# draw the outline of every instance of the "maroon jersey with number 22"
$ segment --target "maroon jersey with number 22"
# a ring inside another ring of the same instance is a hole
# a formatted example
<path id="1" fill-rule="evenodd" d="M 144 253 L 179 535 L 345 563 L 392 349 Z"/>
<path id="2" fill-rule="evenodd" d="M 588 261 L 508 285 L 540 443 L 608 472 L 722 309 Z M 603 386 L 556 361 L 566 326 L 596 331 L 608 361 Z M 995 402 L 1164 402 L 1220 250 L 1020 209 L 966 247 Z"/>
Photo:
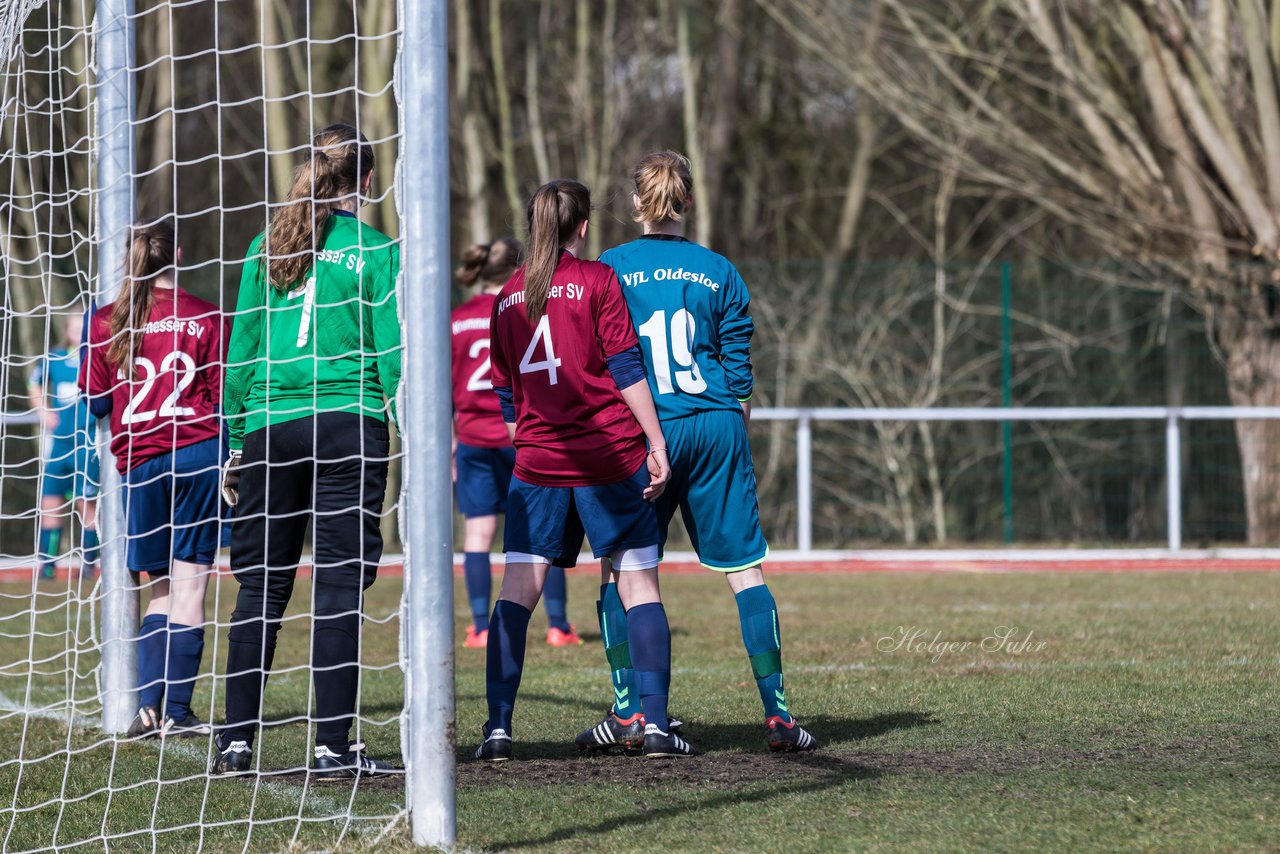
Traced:
<path id="1" fill-rule="evenodd" d="M 221 398 L 221 379 L 230 335 L 218 307 L 177 288 L 154 288 L 155 301 L 131 369 L 128 373 L 108 363 L 106 356 L 111 339 L 109 322 L 115 303 L 98 310 L 92 317 L 88 338 L 88 352 L 81 361 L 80 388 L 91 398 L 112 397 L 112 437 L 110 446 L 121 475 L 145 460 L 221 435 L 217 411 Z"/>
<path id="2" fill-rule="evenodd" d="M 552 280 L 544 316 L 535 324 L 529 321 L 524 303 L 524 267 L 519 268 L 496 297 L 492 321 L 492 385 L 512 388 L 516 414 L 516 476 L 527 483 L 546 486 L 583 486 L 613 483 L 631 477 L 644 462 L 647 450 L 641 428 L 621 396 L 605 360 L 639 344 L 617 279 L 611 267 L 562 252 Z"/>

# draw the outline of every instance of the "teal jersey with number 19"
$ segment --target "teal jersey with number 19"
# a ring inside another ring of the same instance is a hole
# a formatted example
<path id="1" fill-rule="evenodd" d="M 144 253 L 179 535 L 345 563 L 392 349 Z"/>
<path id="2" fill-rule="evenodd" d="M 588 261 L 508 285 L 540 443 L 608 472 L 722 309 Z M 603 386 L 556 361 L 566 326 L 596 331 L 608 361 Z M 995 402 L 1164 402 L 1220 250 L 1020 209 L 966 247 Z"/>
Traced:
<path id="1" fill-rule="evenodd" d="M 322 412 L 350 410 L 385 421 L 388 405 L 393 417 L 401 370 L 401 339 L 395 289 L 400 264 L 397 242 L 348 213 L 336 210 L 326 223 L 324 238 L 302 283 L 283 293 L 269 283 L 262 234 L 251 243 L 244 264 L 224 383 L 223 409 L 230 426 L 230 445 L 234 450 L 242 447 L 245 433 Z"/>
<path id="2" fill-rule="evenodd" d="M 650 387 L 661 421 L 713 410 L 736 410 L 751 397 L 753 386 L 750 358 L 750 342 L 754 329 L 746 286 L 734 265 L 722 256 L 685 238 L 668 235 L 648 235 L 605 252 L 599 260 L 615 270 L 643 348 Z"/>

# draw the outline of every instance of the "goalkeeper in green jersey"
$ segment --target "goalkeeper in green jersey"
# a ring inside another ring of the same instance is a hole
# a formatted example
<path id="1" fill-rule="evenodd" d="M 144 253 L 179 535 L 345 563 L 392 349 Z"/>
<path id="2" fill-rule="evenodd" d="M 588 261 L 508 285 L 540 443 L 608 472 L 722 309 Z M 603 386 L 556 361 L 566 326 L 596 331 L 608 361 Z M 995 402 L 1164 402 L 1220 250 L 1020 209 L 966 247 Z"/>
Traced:
<path id="1" fill-rule="evenodd" d="M 322 777 L 357 777 L 389 772 L 392 766 L 363 755 L 363 744 L 351 738 L 358 689 L 361 612 L 364 591 L 374 582 L 383 547 L 380 526 L 388 470 L 389 428 L 401 372 L 401 340 L 395 292 L 400 257 L 395 241 L 356 218 L 361 199 L 368 196 L 374 168 L 373 146 L 351 125 L 325 127 L 312 141 L 307 159 L 297 168 L 288 198 L 249 248 L 243 270 L 222 401 L 230 429 L 231 458 L 224 475 L 224 496 L 236 509 L 230 565 L 240 585 L 229 636 L 224 728 L 219 733 L 212 774 L 249 772 L 253 742 L 262 718 L 262 692 L 273 661 L 277 633 L 292 592 L 308 526 L 312 522 L 313 606 L 312 670 L 316 699 L 313 773 Z"/>

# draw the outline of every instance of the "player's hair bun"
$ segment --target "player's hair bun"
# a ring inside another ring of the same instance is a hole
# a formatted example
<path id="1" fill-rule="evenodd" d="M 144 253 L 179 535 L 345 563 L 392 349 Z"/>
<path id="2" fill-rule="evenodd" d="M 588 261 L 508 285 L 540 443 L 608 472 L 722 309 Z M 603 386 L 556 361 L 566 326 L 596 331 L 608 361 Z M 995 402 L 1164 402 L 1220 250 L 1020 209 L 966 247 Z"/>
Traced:
<path id="1" fill-rule="evenodd" d="M 478 279 L 490 253 L 491 244 L 474 244 L 463 253 L 461 265 L 457 269 L 455 275 L 462 284 L 469 286 L 475 283 Z"/>
<path id="2" fill-rule="evenodd" d="M 474 244 L 463 253 L 462 262 L 455 272 L 457 279 L 463 284 L 469 286 L 479 282 L 490 284 L 502 284 L 508 279 L 519 265 L 522 254 L 522 245 L 513 237 L 501 237 L 489 244 Z"/>
<path id="3" fill-rule="evenodd" d="M 639 161 L 633 173 L 633 178 L 640 204 L 634 218 L 636 222 L 647 222 L 658 223 L 670 221 L 680 221 L 687 209 L 692 189 L 692 178 L 688 159 L 677 152 L 668 150 L 648 154 Z"/>

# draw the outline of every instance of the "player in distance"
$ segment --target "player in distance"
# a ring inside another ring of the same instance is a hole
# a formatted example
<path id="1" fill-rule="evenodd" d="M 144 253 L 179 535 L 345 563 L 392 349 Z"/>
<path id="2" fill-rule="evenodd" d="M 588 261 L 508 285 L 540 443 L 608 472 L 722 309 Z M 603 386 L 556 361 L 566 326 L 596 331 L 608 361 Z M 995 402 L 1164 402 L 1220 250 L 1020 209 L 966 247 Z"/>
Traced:
<path id="1" fill-rule="evenodd" d="M 211 774 L 244 773 L 252 767 L 252 748 L 262 717 L 262 693 L 275 656 L 276 639 L 302 556 L 308 523 L 312 522 L 312 677 L 315 687 L 316 744 L 311 768 L 318 778 L 346 778 L 392 772 L 392 765 L 363 755 L 364 744 L 351 739 L 358 689 L 363 593 L 375 580 L 383 546 L 380 525 L 387 480 L 389 451 L 388 400 L 393 416 L 401 371 L 400 332 L 395 293 L 400 257 L 395 241 L 356 218 L 360 203 L 369 193 L 375 164 L 372 146 L 353 126 L 340 124 L 324 128 L 312 141 L 308 158 L 297 168 L 287 200 L 249 247 L 242 273 L 223 399 L 232 450 L 223 479 L 223 495 L 236 509 L 230 562 L 239 587 L 229 635 L 224 727 L 220 730 Z"/>
<path id="2" fill-rule="evenodd" d="M 512 714 L 523 668 L 528 623 L 550 565 L 574 566 L 585 534 L 596 557 L 610 556 L 620 574 L 619 593 L 628 610 L 626 628 L 635 665 L 637 692 L 650 721 L 665 721 L 670 677 L 670 631 L 658 588 L 658 519 L 652 501 L 660 496 L 671 474 L 662 433 L 647 384 L 635 334 L 613 271 L 599 263 L 580 260 L 589 226 L 590 196 L 586 187 L 577 181 L 555 180 L 539 188 L 528 205 L 530 256 L 496 296 L 492 319 L 492 381 L 516 447 L 516 466 L 508 499 L 505 532 L 506 571 L 491 620 L 487 656 L 488 719 L 476 758 L 499 762 L 512 756 Z M 649 724 L 643 746 L 646 756 L 688 756 L 694 749 L 658 724 Z"/>
<path id="3" fill-rule="evenodd" d="M 520 263 L 522 248 L 514 238 L 504 237 L 487 244 L 475 244 L 467 250 L 455 277 L 466 286 L 480 284 L 480 292 L 453 310 L 451 320 L 452 380 L 454 415 L 454 476 L 456 501 L 465 520 L 464 578 L 474 623 L 467 627 L 466 648 L 485 648 L 487 640 L 491 592 L 490 550 L 496 532 L 497 514 L 505 512 L 506 498 L 516 456 L 490 378 L 490 321 L 495 297 Z M 567 586 L 563 567 L 548 568 L 543 598 L 548 616 L 547 644 L 554 646 L 579 645 L 583 643 L 567 620 Z"/>
<path id="4" fill-rule="evenodd" d="M 129 737 L 207 735 L 210 729 L 191 711 L 191 700 L 203 653 L 206 588 L 220 542 L 219 471 L 223 456 L 218 412 L 228 333 L 219 308 L 184 291 L 176 284 L 181 260 L 171 220 L 157 219 L 134 225 L 127 248 L 126 277 L 118 299 L 93 314 L 79 380 L 95 417 L 111 416 L 111 449 L 124 482 L 127 523 L 127 566 L 133 573 L 149 575 L 151 596 L 139 629 L 137 662 L 140 708 L 128 731 Z"/>
<path id="5" fill-rule="evenodd" d="M 68 314 L 64 321 L 62 346 L 53 348 L 36 366 L 28 381 L 28 397 L 33 410 L 44 430 L 43 467 L 40 489 L 39 571 L 42 579 L 53 579 L 63 531 L 68 530 L 68 509 L 73 509 L 81 525 L 82 546 L 80 578 L 94 577 L 98 556 L 98 535 L 96 525 L 96 498 L 99 487 L 99 462 L 92 443 L 89 407 L 78 386 L 82 349 L 83 315 Z"/>
<path id="6" fill-rule="evenodd" d="M 599 260 L 615 269 L 641 342 L 653 397 L 668 444 L 674 474 L 658 503 L 662 540 L 678 510 L 704 567 L 723 573 L 736 599 L 743 640 L 764 709 L 768 746 L 773 750 L 798 751 L 815 749 L 818 741 L 790 715 L 785 697 L 777 606 L 760 569 L 768 553 L 759 518 L 755 476 L 747 433 L 753 384 L 749 345 L 754 330 L 746 285 L 729 260 L 683 237 L 682 221 L 694 204 L 688 159 L 672 151 L 647 154 L 633 171 L 635 218 L 644 227 L 641 238 L 605 252 Z M 579 735 L 575 742 L 583 750 L 609 750 L 616 745 L 636 746 L 641 711 L 632 700 L 637 682 L 625 644 L 614 641 L 624 618 L 617 588 L 619 573 L 603 563 L 599 617 L 613 682 L 615 705 L 604 721 Z"/>

